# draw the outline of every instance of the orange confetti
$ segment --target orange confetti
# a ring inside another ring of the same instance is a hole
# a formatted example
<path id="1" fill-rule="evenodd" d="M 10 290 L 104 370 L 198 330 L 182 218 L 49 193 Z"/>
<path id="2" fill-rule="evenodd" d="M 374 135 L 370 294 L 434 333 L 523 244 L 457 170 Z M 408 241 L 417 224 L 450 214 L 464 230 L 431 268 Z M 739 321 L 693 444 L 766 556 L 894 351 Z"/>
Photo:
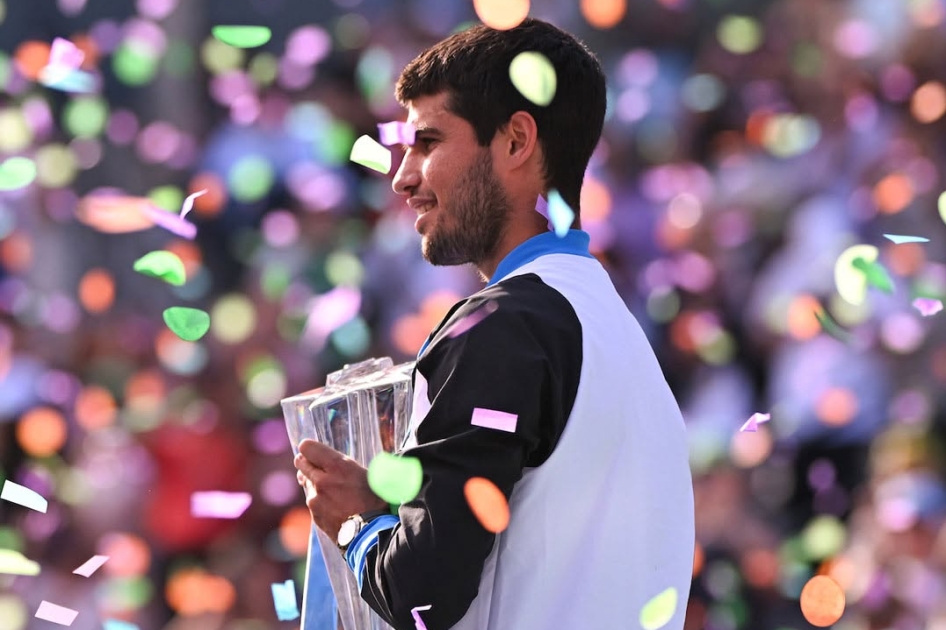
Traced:
<path id="1" fill-rule="evenodd" d="M 845 388 L 833 387 L 824 391 L 818 398 L 815 405 L 815 412 L 821 421 L 830 426 L 843 426 L 852 421 L 856 415 L 859 407 L 857 399 L 851 391 Z"/>
<path id="2" fill-rule="evenodd" d="M 155 226 L 154 222 L 144 210 L 152 205 L 151 199 L 142 197 L 122 196 L 91 195 L 82 199 L 77 206 L 76 215 L 80 221 L 101 232 L 108 233 L 125 233 L 143 230 Z"/>
<path id="3" fill-rule="evenodd" d="M 801 610 L 807 621 L 813 625 L 820 627 L 827 627 L 838 621 L 844 612 L 845 606 L 845 595 L 840 586 L 833 580 L 827 576 L 819 575 L 810 579 L 802 590 L 800 600 Z"/>
<path id="4" fill-rule="evenodd" d="M 606 29 L 614 27 L 626 16 L 627 4 L 626 0 L 581 0 L 580 6 L 582 14 L 591 26 L 601 29 Z"/>
<path id="5" fill-rule="evenodd" d="M 510 515 L 508 504 L 504 495 L 490 480 L 480 477 L 473 477 L 468 480 L 464 487 L 464 493 L 467 501 L 473 513 L 485 529 L 493 533 L 502 532 L 508 526 Z"/>
<path id="6" fill-rule="evenodd" d="M 530 0 L 474 0 L 474 8 L 478 17 L 485 25 L 498 30 L 509 30 L 519 25 L 528 15 L 530 4 Z"/>
<path id="7" fill-rule="evenodd" d="M 67 425 L 61 413 L 51 407 L 37 407 L 23 414 L 16 426 L 16 435 L 17 441 L 26 453 L 35 457 L 44 457 L 54 454 L 65 444 L 67 437 Z"/>
<path id="8" fill-rule="evenodd" d="M 16 66 L 25 77 L 31 80 L 37 80 L 41 71 L 47 64 L 49 60 L 51 47 L 48 43 L 40 41 L 31 40 L 26 41 L 19 45 L 14 53 L 14 61 Z"/>

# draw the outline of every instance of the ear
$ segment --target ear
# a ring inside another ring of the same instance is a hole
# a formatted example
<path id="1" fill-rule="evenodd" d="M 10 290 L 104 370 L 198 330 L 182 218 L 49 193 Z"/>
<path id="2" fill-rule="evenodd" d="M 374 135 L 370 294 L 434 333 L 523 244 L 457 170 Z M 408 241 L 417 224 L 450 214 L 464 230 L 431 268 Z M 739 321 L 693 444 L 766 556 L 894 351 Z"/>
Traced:
<path id="1" fill-rule="evenodd" d="M 500 158 L 510 170 L 516 169 L 526 164 L 538 156 L 537 152 L 540 147 L 538 141 L 537 126 L 534 118 L 528 112 L 520 110 L 512 114 L 499 135 L 501 140 L 500 151 Z"/>

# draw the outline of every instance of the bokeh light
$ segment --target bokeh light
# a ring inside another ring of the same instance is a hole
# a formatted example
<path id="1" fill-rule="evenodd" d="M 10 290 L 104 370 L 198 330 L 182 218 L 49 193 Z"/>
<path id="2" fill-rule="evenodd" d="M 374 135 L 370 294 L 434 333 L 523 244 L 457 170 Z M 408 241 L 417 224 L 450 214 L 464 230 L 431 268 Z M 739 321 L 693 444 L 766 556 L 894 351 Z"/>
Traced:
<path id="1" fill-rule="evenodd" d="M 78 286 L 78 296 L 81 304 L 90 314 L 101 314 L 111 308 L 115 298 L 115 283 L 113 277 L 108 270 L 100 268 L 88 270 L 82 277 Z"/>
<path id="2" fill-rule="evenodd" d="M 55 453 L 63 447 L 66 441 L 68 433 L 66 422 L 62 414 L 58 411 L 49 407 L 37 407 L 22 415 L 16 426 L 16 439 L 22 449 L 31 456 L 38 457 L 46 457 Z"/>

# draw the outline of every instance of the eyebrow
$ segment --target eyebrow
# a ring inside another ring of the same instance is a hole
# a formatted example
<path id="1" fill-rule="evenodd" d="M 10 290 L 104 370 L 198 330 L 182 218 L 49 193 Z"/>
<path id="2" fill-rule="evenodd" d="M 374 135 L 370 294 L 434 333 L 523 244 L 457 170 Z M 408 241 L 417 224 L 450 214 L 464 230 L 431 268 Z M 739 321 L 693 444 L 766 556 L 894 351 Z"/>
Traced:
<path id="1" fill-rule="evenodd" d="M 437 128 L 430 126 L 415 126 L 415 137 L 423 135 L 426 136 L 443 137 L 443 133 Z M 402 143 L 401 148 L 406 152 L 411 146 Z"/>

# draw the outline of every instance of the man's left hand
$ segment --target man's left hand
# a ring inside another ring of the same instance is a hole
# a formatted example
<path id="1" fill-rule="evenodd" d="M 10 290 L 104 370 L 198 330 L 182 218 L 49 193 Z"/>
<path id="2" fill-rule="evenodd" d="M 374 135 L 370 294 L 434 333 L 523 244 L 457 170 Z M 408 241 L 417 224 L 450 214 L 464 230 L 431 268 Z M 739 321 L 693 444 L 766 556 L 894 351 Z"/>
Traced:
<path id="1" fill-rule="evenodd" d="M 389 508 L 388 504 L 371 490 L 367 480 L 367 470 L 352 459 L 327 446 L 310 439 L 304 439 L 299 446 L 300 453 L 294 458 L 298 481 L 305 489 L 306 503 L 315 524 L 334 541 L 343 522 L 351 516 L 369 511 Z"/>

